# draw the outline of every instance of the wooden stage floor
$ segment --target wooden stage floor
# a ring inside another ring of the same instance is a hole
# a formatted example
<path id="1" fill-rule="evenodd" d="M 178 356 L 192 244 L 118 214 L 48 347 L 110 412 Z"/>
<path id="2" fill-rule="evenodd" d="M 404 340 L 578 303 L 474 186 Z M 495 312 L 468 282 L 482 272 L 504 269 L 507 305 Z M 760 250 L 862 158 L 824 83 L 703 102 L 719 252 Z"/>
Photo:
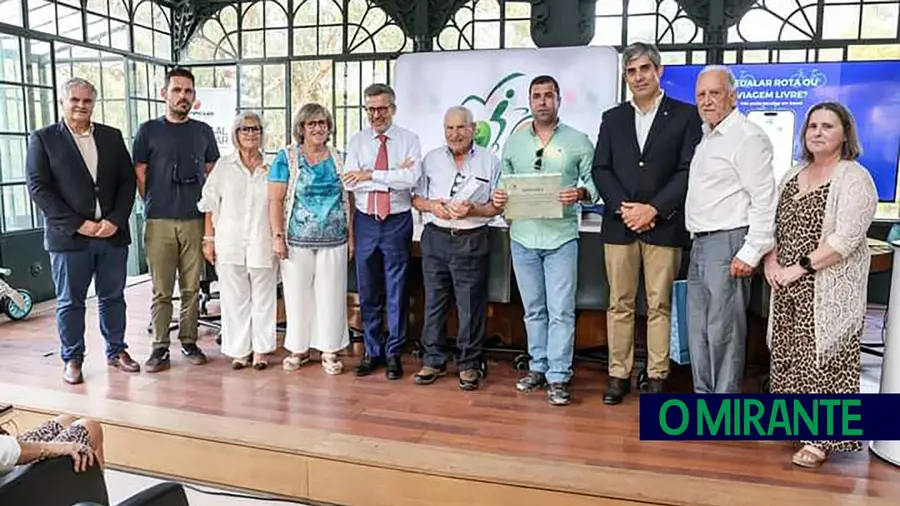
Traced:
<path id="1" fill-rule="evenodd" d="M 347 357 L 345 375 L 328 377 L 315 361 L 296 373 L 285 373 L 275 360 L 267 371 L 231 371 L 228 359 L 219 353 L 211 330 L 201 329 L 201 344 L 212 361 L 201 368 L 189 365 L 173 345 L 172 369 L 159 374 L 127 374 L 106 367 L 96 317 L 96 301 L 88 302 L 88 352 L 84 386 L 63 385 L 51 303 L 24 322 L 0 321 L 0 402 L 13 403 L 26 412 L 25 421 L 39 420 L 40 415 L 67 411 L 98 418 L 110 427 L 107 443 L 110 465 L 339 504 L 457 504 L 452 494 L 480 494 L 473 504 L 531 504 L 560 499 L 566 504 L 658 504 L 753 505 L 764 504 L 896 504 L 900 497 L 900 471 L 867 452 L 836 457 L 817 471 L 802 470 L 789 463 L 793 447 L 786 443 L 640 442 L 637 394 L 618 407 L 603 406 L 601 399 L 606 376 L 596 365 L 578 363 L 571 407 L 549 407 L 544 394 L 521 395 L 513 389 L 518 374 L 506 358 L 492 362 L 487 383 L 477 392 L 461 392 L 452 374 L 431 386 L 415 386 L 410 378 L 420 365 L 413 357 L 405 360 L 405 379 L 389 383 L 382 374 L 356 379 L 351 370 L 358 358 Z M 252 460 L 216 465 L 213 447 L 199 448 L 185 458 L 154 454 L 154 440 L 163 448 L 166 434 L 184 441 L 233 442 L 242 446 L 304 457 L 304 483 L 287 486 L 273 483 L 287 471 L 259 471 Z M 144 362 L 149 352 L 149 283 L 128 288 L 128 343 L 135 359 Z M 676 388 L 685 389 L 687 371 L 674 372 Z M 428 478 L 420 482 L 405 482 L 391 471 Z M 247 477 L 267 474 L 272 486 L 257 485 Z M 337 462 L 355 466 L 353 473 L 337 469 Z M 157 435 L 142 440 L 135 427 Z M 504 487 L 502 493 L 487 488 L 491 483 Z"/>

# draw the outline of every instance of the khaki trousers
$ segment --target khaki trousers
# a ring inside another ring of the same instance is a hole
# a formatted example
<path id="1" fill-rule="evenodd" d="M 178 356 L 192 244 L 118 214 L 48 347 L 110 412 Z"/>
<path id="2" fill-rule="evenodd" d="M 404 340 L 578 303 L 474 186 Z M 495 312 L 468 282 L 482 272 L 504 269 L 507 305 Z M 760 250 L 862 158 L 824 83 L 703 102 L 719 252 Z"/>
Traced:
<path id="1" fill-rule="evenodd" d="M 149 219 L 145 225 L 145 244 L 147 260 L 152 279 L 153 293 L 151 308 L 151 316 L 154 334 L 153 348 L 168 348 L 170 343 L 169 332 L 173 312 L 172 299 L 176 277 L 179 283 L 180 297 L 179 340 L 184 344 L 196 343 L 198 337 L 199 293 L 200 278 L 205 262 L 202 253 L 202 243 L 204 228 L 203 220 Z"/>
<path id="2" fill-rule="evenodd" d="M 609 376 L 621 379 L 630 379 L 634 360 L 634 330 L 636 299 L 642 265 L 648 310 L 648 358 L 647 371 L 650 378 L 665 379 L 669 371 L 669 346 L 672 286 L 681 261 L 682 250 L 678 248 L 658 246 L 636 241 L 628 245 L 604 244 L 606 268 L 610 291 L 610 302 L 607 314 L 607 323 L 609 354 Z"/>

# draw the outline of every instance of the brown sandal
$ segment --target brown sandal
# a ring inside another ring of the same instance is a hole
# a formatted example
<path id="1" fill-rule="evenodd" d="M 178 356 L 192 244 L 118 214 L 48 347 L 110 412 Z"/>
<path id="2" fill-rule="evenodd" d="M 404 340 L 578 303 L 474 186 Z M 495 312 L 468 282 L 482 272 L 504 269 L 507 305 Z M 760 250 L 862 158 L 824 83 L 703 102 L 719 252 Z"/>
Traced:
<path id="1" fill-rule="evenodd" d="M 792 462 L 796 465 L 807 468 L 816 468 L 822 465 L 827 459 L 827 455 L 822 450 L 811 445 L 806 445 L 793 455 Z"/>

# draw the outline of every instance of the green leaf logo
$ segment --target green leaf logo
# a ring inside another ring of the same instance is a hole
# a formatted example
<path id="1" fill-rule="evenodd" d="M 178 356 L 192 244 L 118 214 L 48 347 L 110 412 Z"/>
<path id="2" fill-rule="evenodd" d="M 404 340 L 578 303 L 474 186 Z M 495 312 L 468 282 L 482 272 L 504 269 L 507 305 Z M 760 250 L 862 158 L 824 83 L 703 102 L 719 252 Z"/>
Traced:
<path id="1" fill-rule="evenodd" d="M 475 116 L 476 120 L 476 128 L 474 138 L 474 142 L 478 145 L 491 150 L 497 152 L 508 136 L 515 131 L 532 117 L 527 102 L 527 94 L 524 106 L 517 106 L 518 99 L 515 87 L 526 74 L 518 72 L 512 72 L 499 80 L 484 97 L 477 95 L 470 95 L 461 101 L 461 105 L 469 107 Z"/>

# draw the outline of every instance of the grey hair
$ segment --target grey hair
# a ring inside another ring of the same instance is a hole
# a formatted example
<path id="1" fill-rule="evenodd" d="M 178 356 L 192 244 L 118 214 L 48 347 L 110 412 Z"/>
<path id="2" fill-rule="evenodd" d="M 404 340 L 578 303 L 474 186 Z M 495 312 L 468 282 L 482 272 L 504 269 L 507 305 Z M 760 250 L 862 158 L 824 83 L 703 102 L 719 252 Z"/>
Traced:
<path id="1" fill-rule="evenodd" d="M 323 106 L 317 103 L 307 103 L 300 108 L 295 115 L 293 120 L 291 132 L 293 137 L 297 144 L 302 144 L 304 141 L 304 128 L 305 124 L 310 118 L 321 115 L 325 117 L 329 132 L 329 136 L 334 130 L 334 123 L 333 118 L 329 110 Z"/>
<path id="2" fill-rule="evenodd" d="M 365 88 L 364 93 L 364 97 L 373 97 L 381 95 L 388 95 L 390 100 L 391 105 L 395 105 L 396 96 L 393 88 L 386 84 L 378 83 L 374 83 Z"/>
<path id="3" fill-rule="evenodd" d="M 444 117 L 446 121 L 446 118 L 453 114 L 459 114 L 463 115 L 465 124 L 474 124 L 474 116 L 471 110 L 464 106 L 456 105 L 447 109 Z"/>
<path id="4" fill-rule="evenodd" d="M 698 75 L 698 78 L 703 75 L 708 73 L 719 72 L 723 73 L 726 78 L 726 91 L 731 91 L 736 89 L 736 79 L 731 69 L 723 65 L 716 65 L 712 64 L 704 67 Z"/>
<path id="5" fill-rule="evenodd" d="M 96 99 L 98 95 L 98 92 L 95 86 L 89 81 L 85 79 L 77 77 L 73 77 L 62 84 L 59 91 L 59 100 L 62 101 L 68 98 L 72 89 L 82 87 L 90 89 L 93 98 Z"/>
<path id="6" fill-rule="evenodd" d="M 622 67 L 624 71 L 629 63 L 633 60 L 645 55 L 649 57 L 655 68 L 659 68 L 661 65 L 661 56 L 659 50 L 652 44 L 641 42 L 636 42 L 627 46 L 622 53 Z"/>
<path id="7" fill-rule="evenodd" d="M 260 146 L 262 149 L 265 145 L 265 130 L 263 127 L 263 122 L 262 118 L 258 113 L 251 111 L 241 111 L 235 118 L 232 125 L 231 134 L 232 142 L 235 148 L 240 148 L 238 130 L 246 120 L 255 120 L 262 129 L 260 133 Z"/>

